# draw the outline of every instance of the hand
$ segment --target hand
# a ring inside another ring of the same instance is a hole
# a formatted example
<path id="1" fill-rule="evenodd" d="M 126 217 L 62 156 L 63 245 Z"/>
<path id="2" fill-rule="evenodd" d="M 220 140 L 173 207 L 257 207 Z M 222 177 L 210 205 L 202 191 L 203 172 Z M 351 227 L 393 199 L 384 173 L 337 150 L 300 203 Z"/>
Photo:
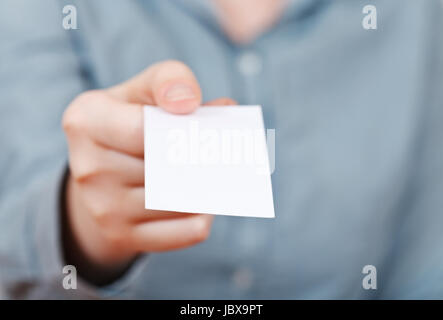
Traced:
<path id="1" fill-rule="evenodd" d="M 135 77 L 121 84 L 106 90 L 100 90 L 83 93 L 70 104 L 63 117 L 63 127 L 68 139 L 70 172 L 67 183 L 66 194 L 66 216 L 68 232 L 64 237 L 68 243 L 68 254 L 80 268 L 91 276 L 106 279 L 122 271 L 140 252 L 159 252 L 189 247 L 205 240 L 209 235 L 213 216 L 205 215 L 144 210 L 144 171 L 143 104 L 156 105 L 171 113 L 182 114 L 191 113 L 201 105 L 201 91 L 198 83 L 191 70 L 181 62 L 169 61 L 154 65 Z M 221 105 L 236 104 L 231 99 L 223 98 L 209 103 Z"/>

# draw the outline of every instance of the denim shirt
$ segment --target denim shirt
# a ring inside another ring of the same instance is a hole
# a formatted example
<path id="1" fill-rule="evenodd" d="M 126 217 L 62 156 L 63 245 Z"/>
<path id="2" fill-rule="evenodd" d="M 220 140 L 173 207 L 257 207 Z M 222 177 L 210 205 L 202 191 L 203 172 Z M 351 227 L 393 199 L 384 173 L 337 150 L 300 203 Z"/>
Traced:
<path id="1" fill-rule="evenodd" d="M 303 299 L 443 298 L 443 25 L 441 1 L 434 0 L 373 0 L 378 16 L 378 29 L 369 31 L 362 27 L 364 0 L 298 0 L 291 2 L 280 21 L 250 44 L 238 45 L 229 40 L 218 24 L 212 7 L 197 0 L 36 1 L 2 0 L 0 7 L 0 284 L 7 297 L 93 298 L 118 297 L 144 299 L 196 298 Z M 152 64 L 167 59 L 178 59 L 188 64 L 197 76 L 206 101 L 223 96 L 233 97 L 241 104 L 259 104 L 263 106 L 266 128 L 275 129 L 276 165 L 272 176 L 276 216 L 274 220 L 216 216 L 210 238 L 206 242 L 185 250 L 143 255 L 121 279 L 105 287 L 98 288 L 80 278 L 77 290 L 64 290 L 62 285 L 64 260 L 61 246 L 60 207 L 63 174 L 67 164 L 67 146 L 60 124 L 63 111 L 76 95 L 88 89 L 105 88 L 124 81 Z M 77 8 L 78 30 L 65 30 L 62 26 L 62 7 L 71 3 Z M 377 289 L 366 290 L 364 268 L 369 265 L 377 269 Z"/>

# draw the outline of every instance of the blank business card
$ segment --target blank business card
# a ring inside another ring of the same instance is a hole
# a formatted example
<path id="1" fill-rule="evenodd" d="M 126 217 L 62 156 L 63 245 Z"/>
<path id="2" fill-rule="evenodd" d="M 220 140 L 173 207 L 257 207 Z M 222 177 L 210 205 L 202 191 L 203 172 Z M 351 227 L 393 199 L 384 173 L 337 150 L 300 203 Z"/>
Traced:
<path id="1" fill-rule="evenodd" d="M 215 106 L 201 107 L 194 113 L 187 115 L 176 115 L 168 113 L 159 107 L 145 106 L 144 111 L 145 178 L 145 209 L 194 213 L 269 218 L 275 217 L 272 192 L 271 173 L 261 106 Z"/>

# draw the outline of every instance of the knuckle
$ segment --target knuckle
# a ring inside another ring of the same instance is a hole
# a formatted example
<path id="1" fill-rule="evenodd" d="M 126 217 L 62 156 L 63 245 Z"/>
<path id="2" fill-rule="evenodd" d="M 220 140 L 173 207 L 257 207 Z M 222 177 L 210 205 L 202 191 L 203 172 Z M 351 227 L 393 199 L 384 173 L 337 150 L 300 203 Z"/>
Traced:
<path id="1" fill-rule="evenodd" d="M 112 207 L 112 205 L 110 205 L 109 201 L 100 201 L 102 202 L 95 203 L 91 211 L 91 214 L 95 222 L 100 226 L 105 227 L 110 225 L 114 219 L 114 215 Z"/>
<path id="2" fill-rule="evenodd" d="M 102 166 L 99 162 L 94 160 L 94 158 L 90 157 L 86 157 L 82 154 L 80 154 L 81 160 L 73 156 L 70 162 L 71 172 L 74 180 L 80 183 L 83 183 L 90 180 L 95 177 L 99 176 L 102 171 Z"/>
<path id="3" fill-rule="evenodd" d="M 80 183 L 83 183 L 92 179 L 93 178 L 98 176 L 101 172 L 100 166 L 99 165 L 92 162 L 88 162 L 87 164 L 78 164 L 74 162 L 71 162 L 71 170 L 74 180 Z"/>
<path id="4" fill-rule="evenodd" d="M 74 104 L 71 104 L 65 111 L 63 115 L 62 121 L 62 125 L 63 129 L 66 133 L 70 133 L 80 129 L 81 126 L 83 122 L 82 120 L 83 116 L 81 110 L 80 111 L 78 105 Z"/>
<path id="5" fill-rule="evenodd" d="M 97 91 L 86 91 L 76 97 L 71 103 L 65 111 L 63 115 L 62 124 L 63 130 L 68 133 L 78 131 L 82 129 L 85 123 L 86 118 L 85 115 L 85 107 L 95 100 L 99 94 Z"/>
<path id="6" fill-rule="evenodd" d="M 157 82 L 161 83 L 167 79 L 174 78 L 182 78 L 186 79 L 190 78 L 194 79 L 194 75 L 191 69 L 184 63 L 180 61 L 176 60 L 168 60 L 157 63 L 152 68 L 151 66 L 150 71 L 155 84 Z"/>
<path id="7" fill-rule="evenodd" d="M 94 90 L 90 91 L 87 91 L 81 94 L 74 99 L 65 111 L 63 115 L 62 122 L 62 126 L 65 132 L 69 133 L 77 131 L 83 129 L 87 119 L 85 113 L 88 108 L 98 103 L 102 103 L 104 98 L 103 94 L 98 90 Z"/>
<path id="8" fill-rule="evenodd" d="M 168 60 L 161 62 L 160 65 L 163 68 L 169 68 L 181 71 L 190 72 L 191 72 L 191 70 L 186 64 L 181 61 L 177 60 Z"/>
<path id="9" fill-rule="evenodd" d="M 79 95 L 74 101 L 74 103 L 81 105 L 85 105 L 89 106 L 94 105 L 100 103 L 102 103 L 105 98 L 103 91 L 99 90 L 89 90 L 91 91 L 86 91 Z"/>

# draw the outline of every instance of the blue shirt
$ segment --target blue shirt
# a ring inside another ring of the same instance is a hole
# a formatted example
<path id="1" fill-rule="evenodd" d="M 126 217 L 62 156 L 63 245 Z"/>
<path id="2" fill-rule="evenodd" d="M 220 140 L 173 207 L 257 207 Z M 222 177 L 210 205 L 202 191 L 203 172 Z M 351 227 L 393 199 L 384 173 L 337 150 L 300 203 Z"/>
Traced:
<path id="1" fill-rule="evenodd" d="M 197 1 L 107 1 L 3 0 L 0 5 L 0 249 L 0 284 L 8 297 L 123 297 L 145 299 L 217 298 L 350 299 L 393 298 L 443 298 L 443 82 L 443 18 L 440 0 L 374 0 L 378 15 L 378 30 L 366 30 L 362 27 L 364 0 L 299 0 L 292 3 L 278 24 L 248 45 L 236 45 L 226 37 L 214 18 L 212 8 Z M 106 287 L 98 288 L 82 280 L 77 290 L 64 290 L 62 286 L 64 260 L 61 247 L 60 206 L 62 179 L 67 160 L 66 142 L 60 126 L 62 112 L 77 94 L 89 89 L 104 88 L 122 82 L 154 63 L 166 59 L 178 59 L 189 65 L 200 81 L 205 101 L 228 95 L 242 104 L 262 104 L 266 126 L 276 132 L 276 168 L 273 178 L 276 220 L 229 217 L 216 217 L 209 240 L 190 249 L 142 256 L 121 279 Z M 62 25 L 62 6 L 74 3 L 78 16 L 78 30 L 63 30 Z M 373 265 L 377 271 L 377 290 L 365 290 L 362 285 L 365 265 Z"/>

